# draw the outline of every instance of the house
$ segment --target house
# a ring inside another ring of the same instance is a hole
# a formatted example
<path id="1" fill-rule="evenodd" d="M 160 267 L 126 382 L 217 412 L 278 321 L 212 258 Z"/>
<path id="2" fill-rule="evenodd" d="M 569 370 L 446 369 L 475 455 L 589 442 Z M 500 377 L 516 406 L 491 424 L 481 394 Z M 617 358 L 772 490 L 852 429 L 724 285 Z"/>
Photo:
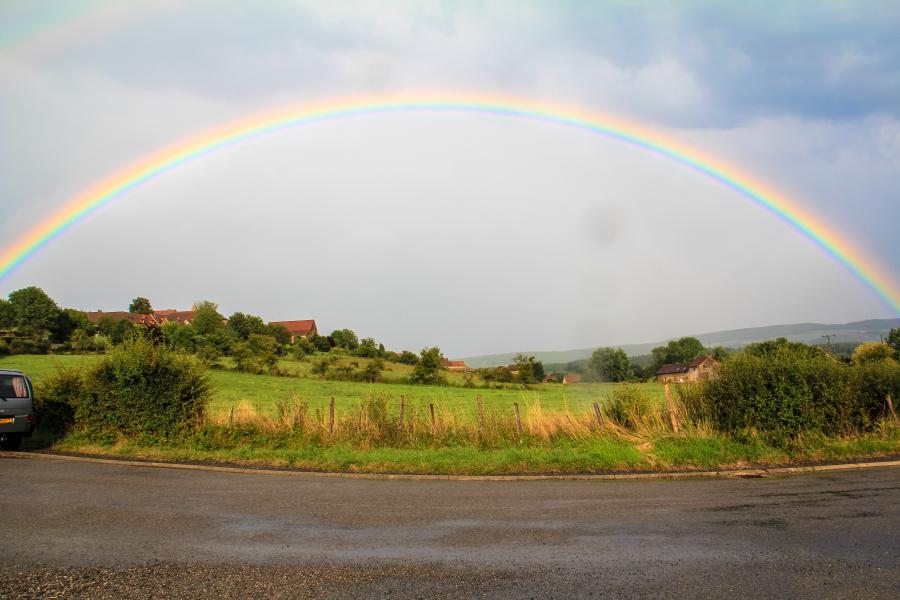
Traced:
<path id="1" fill-rule="evenodd" d="M 502 368 L 509 372 L 512 377 L 516 377 L 519 376 L 519 366 L 516 364 L 511 364 L 500 368 Z"/>
<path id="2" fill-rule="evenodd" d="M 582 375 L 577 373 L 568 373 L 563 377 L 562 384 L 577 384 L 582 382 Z"/>
<path id="3" fill-rule="evenodd" d="M 452 361 L 442 357 L 442 368 L 452 371 L 466 371 L 467 369 L 466 365 L 464 361 Z"/>
<path id="4" fill-rule="evenodd" d="M 196 310 L 181 311 L 173 310 L 164 310 L 162 311 L 155 311 L 155 315 L 162 323 L 169 322 L 175 322 L 184 325 L 190 325 L 195 318 L 197 313 Z"/>
<path id="5" fill-rule="evenodd" d="M 110 319 L 114 321 L 127 320 L 137 325 L 142 325 L 150 327 L 155 326 L 160 326 L 164 323 L 169 322 L 175 322 L 188 325 L 192 322 L 196 315 L 197 310 L 182 311 L 172 310 L 167 310 L 155 311 L 151 314 L 133 313 L 125 311 L 109 311 L 111 312 L 98 311 L 86 312 L 88 318 L 92 323 L 96 324 L 105 319 Z"/>
<path id="6" fill-rule="evenodd" d="M 86 313 L 88 319 L 91 323 L 96 324 L 100 323 L 104 319 L 109 319 L 113 321 L 127 320 L 135 324 L 150 326 L 157 326 L 161 324 L 161 319 L 154 314 L 149 314 L 133 313 L 125 311 L 112 311 L 108 312 L 100 311 L 92 311 Z"/>
<path id="7" fill-rule="evenodd" d="M 270 322 L 270 325 L 282 325 L 290 332 L 292 344 L 297 338 L 306 338 L 318 335 L 317 327 L 314 320 L 296 320 L 292 321 L 284 321 Z"/>
<path id="8" fill-rule="evenodd" d="M 674 383 L 693 382 L 708 379 L 714 375 L 715 370 L 720 363 L 710 355 L 699 357 L 688 363 L 679 363 L 667 364 L 660 367 L 656 373 L 657 382 L 662 383 Z"/>
<path id="9" fill-rule="evenodd" d="M 557 383 L 558 380 L 555 374 L 549 374 L 544 378 L 542 382 L 545 383 Z"/>

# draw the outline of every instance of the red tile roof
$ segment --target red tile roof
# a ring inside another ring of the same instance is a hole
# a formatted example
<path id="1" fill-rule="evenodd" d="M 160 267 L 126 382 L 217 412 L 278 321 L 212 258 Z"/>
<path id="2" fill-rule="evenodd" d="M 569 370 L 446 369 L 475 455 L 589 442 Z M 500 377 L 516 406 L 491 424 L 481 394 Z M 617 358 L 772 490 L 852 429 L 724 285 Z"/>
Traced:
<path id="1" fill-rule="evenodd" d="M 317 330 L 316 325 L 314 320 L 296 320 L 292 321 L 281 321 L 271 322 L 272 325 L 281 325 L 287 328 L 292 336 L 308 336 L 311 332 Z"/>
<path id="2" fill-rule="evenodd" d="M 151 324 L 158 325 L 160 321 L 155 315 L 150 315 L 138 313 L 133 313 L 125 311 L 112 311 L 108 312 L 100 311 L 93 311 L 85 313 L 92 323 L 98 323 L 106 317 L 114 321 L 127 320 L 135 324 Z"/>

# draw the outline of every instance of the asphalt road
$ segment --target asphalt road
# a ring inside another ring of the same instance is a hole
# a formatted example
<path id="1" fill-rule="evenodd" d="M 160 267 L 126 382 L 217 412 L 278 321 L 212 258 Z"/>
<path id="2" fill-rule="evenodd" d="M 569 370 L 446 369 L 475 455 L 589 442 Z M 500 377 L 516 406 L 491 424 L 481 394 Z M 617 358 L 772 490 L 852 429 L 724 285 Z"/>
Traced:
<path id="1" fill-rule="evenodd" d="M 889 468 L 749 480 L 452 482 L 448 481 L 379 481 L 200 472 L 0 457 L 3 560 L 0 570 L 0 597 L 424 597 L 683 597 L 900 598 L 900 468 Z"/>

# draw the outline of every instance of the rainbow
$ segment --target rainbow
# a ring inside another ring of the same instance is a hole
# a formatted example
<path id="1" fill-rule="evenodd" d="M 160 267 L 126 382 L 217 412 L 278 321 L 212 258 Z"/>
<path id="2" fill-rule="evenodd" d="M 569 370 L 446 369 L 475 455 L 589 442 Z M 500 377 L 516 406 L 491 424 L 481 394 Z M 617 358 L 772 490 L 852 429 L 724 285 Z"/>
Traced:
<path id="1" fill-rule="evenodd" d="M 238 144 L 301 126 L 335 120 L 389 113 L 432 112 L 475 113 L 548 122 L 588 132 L 626 143 L 689 168 L 731 189 L 781 220 L 816 244 L 874 292 L 894 314 L 900 314 L 900 289 L 884 269 L 831 227 L 778 192 L 723 162 L 641 125 L 610 117 L 587 113 L 577 109 L 496 96 L 473 95 L 467 96 L 440 94 L 375 96 L 265 113 L 192 137 L 141 160 L 84 190 L 0 253 L 0 282 L 42 248 L 88 216 L 131 191 L 186 164 Z"/>

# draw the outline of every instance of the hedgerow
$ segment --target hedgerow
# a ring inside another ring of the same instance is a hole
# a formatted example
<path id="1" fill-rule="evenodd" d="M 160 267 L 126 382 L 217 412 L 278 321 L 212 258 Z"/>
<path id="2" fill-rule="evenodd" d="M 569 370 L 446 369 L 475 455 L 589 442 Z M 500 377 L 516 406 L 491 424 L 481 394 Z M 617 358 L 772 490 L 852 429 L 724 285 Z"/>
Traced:
<path id="1" fill-rule="evenodd" d="M 211 395 L 209 380 L 203 367 L 192 357 L 142 339 L 136 339 L 116 348 L 97 364 L 81 370 L 60 371 L 44 383 L 40 391 L 41 402 L 46 406 L 69 405 L 73 410 L 75 427 L 90 433 L 120 433 L 126 435 L 165 437 L 181 433 L 200 423 Z"/>

